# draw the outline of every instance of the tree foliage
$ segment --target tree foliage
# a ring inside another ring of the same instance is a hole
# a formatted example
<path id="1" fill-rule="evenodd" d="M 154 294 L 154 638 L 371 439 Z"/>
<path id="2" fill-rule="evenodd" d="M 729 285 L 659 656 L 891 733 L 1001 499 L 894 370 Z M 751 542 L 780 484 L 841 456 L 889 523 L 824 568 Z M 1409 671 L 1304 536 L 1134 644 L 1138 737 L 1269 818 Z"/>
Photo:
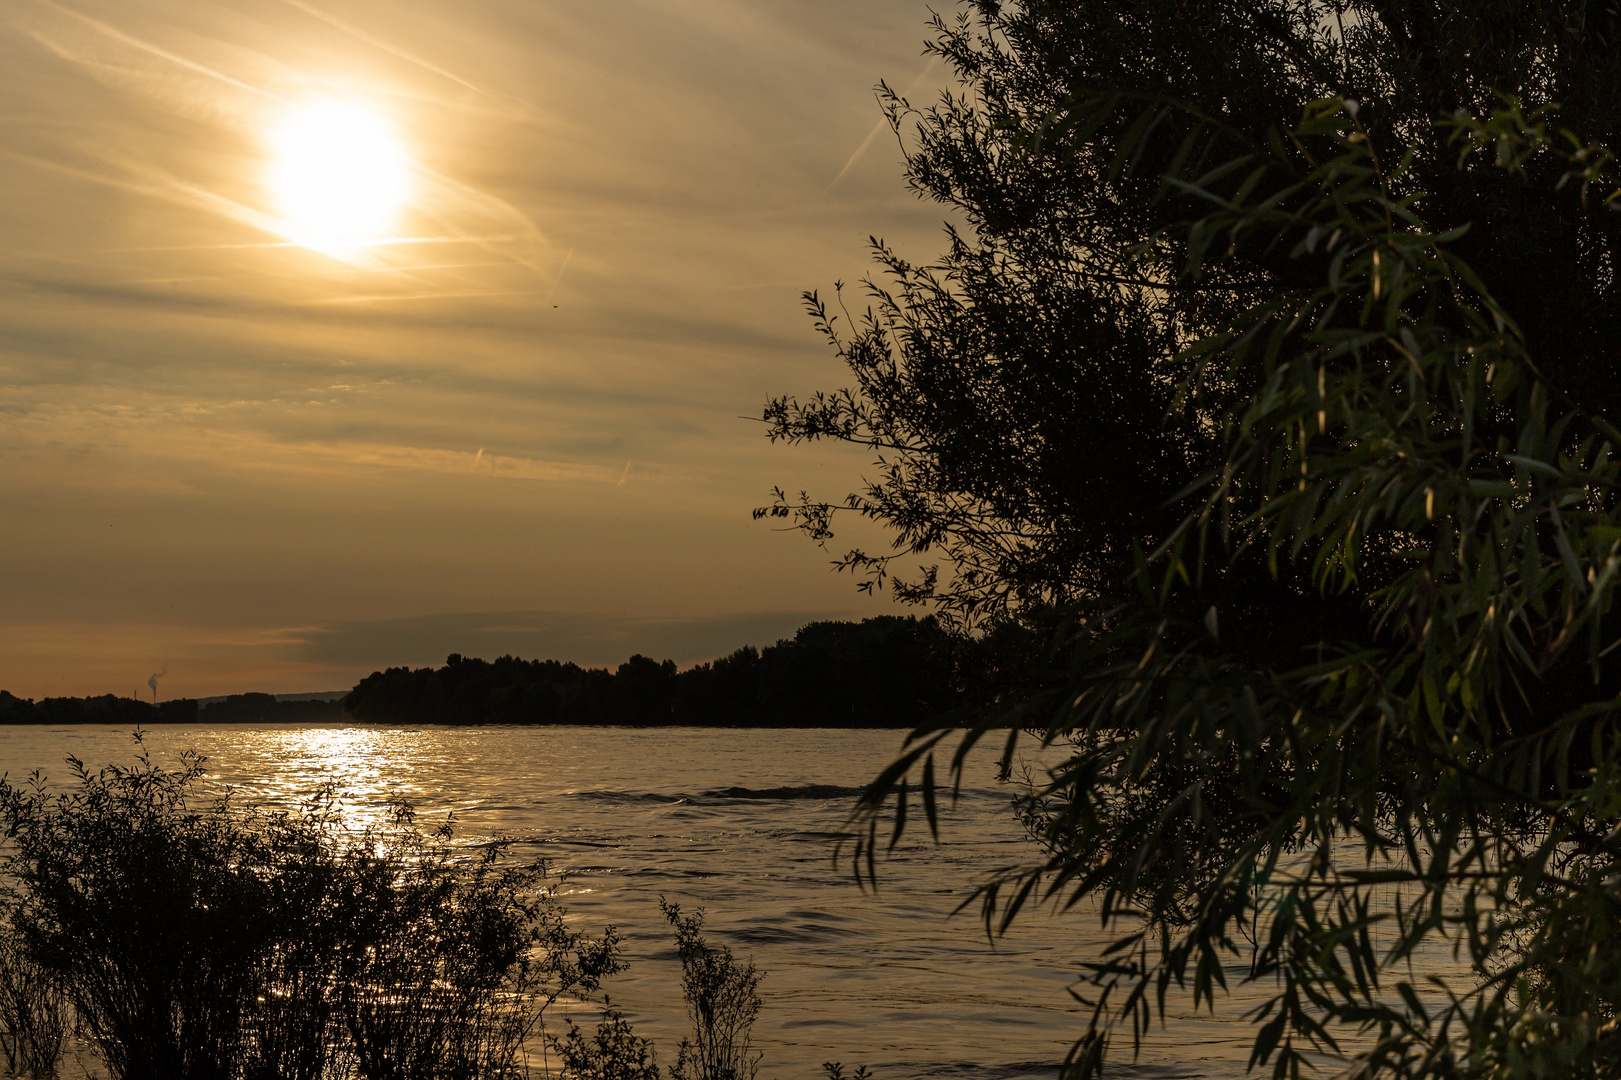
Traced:
<path id="1" fill-rule="evenodd" d="M 897 551 L 844 557 L 882 583 L 893 560 L 936 551 L 946 559 L 900 589 L 969 621 L 1058 609 L 1066 677 L 978 722 L 948 758 L 950 771 L 994 728 L 1074 748 L 1021 804 L 1046 857 L 990 881 L 981 892 L 988 927 L 1005 926 L 1027 903 L 1096 901 L 1119 941 L 1083 978 L 1095 1014 L 1070 1063 L 1079 1076 L 1100 1071 L 1119 1024 L 1140 1035 L 1179 990 L 1204 1003 L 1238 979 L 1264 987 L 1251 1064 L 1296 1076 L 1317 1052 L 1348 1055 L 1366 1076 L 1621 1075 L 1621 731 L 1617 731 L 1614 592 L 1621 572 L 1615 315 L 1612 145 L 1621 145 L 1621 21 L 1603 4 L 1130 0 L 1005 4 L 984 0 L 934 31 L 962 90 L 921 111 L 885 90 L 915 189 L 958 213 L 939 264 L 916 268 L 883 247 L 870 310 L 846 331 L 815 297 L 811 308 L 857 379 L 849 391 L 767 406 L 774 438 L 848 438 L 881 452 L 875 481 L 841 505 L 893 527 Z M 869 873 L 886 808 L 898 838 L 915 785 L 932 827 L 946 728 L 921 728 L 868 794 L 857 866 Z M 827 541 L 839 507 L 803 499 L 767 508 Z M 1419 977 L 1408 962 L 1438 944 L 1457 960 L 1450 976 Z"/>

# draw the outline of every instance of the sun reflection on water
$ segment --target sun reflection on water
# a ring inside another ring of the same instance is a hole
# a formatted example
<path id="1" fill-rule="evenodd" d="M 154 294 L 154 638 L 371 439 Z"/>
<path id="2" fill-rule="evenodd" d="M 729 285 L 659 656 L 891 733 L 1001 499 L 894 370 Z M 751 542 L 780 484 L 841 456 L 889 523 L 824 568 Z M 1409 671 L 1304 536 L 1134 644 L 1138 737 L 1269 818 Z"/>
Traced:
<path id="1" fill-rule="evenodd" d="M 239 745 L 252 751 L 235 769 L 217 761 L 216 782 L 251 794 L 253 802 L 289 810 L 299 809 L 326 791 L 332 792 L 344 827 L 357 831 L 390 823 L 394 806 L 402 801 L 427 811 L 427 792 L 413 767 L 415 743 L 421 741 L 417 732 L 355 728 L 309 728 L 264 732 L 241 732 Z"/>

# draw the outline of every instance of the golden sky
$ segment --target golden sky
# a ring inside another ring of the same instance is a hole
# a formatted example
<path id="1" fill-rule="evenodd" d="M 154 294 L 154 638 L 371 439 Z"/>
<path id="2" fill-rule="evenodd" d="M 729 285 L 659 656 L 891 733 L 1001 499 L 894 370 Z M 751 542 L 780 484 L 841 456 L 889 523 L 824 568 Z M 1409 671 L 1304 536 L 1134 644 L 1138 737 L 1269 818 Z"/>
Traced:
<path id="1" fill-rule="evenodd" d="M 877 233 L 920 260 L 939 249 L 940 212 L 907 194 L 871 89 L 880 77 L 927 98 L 941 77 L 921 54 L 927 8 L 910 0 L 395 0 L 9 0 L 0 11 L 0 610 L 0 687 L 29 696 L 132 691 L 161 670 L 160 697 L 340 689 L 381 664 L 439 662 L 449 650 L 615 662 L 637 649 L 688 662 L 785 634 L 807 618 L 890 611 L 829 571 L 825 552 L 748 517 L 774 484 L 840 496 L 856 484 L 866 456 L 836 449 L 770 447 L 752 420 L 767 395 L 843 386 L 845 376 L 802 312 L 798 293 L 867 274 L 867 235 Z"/>

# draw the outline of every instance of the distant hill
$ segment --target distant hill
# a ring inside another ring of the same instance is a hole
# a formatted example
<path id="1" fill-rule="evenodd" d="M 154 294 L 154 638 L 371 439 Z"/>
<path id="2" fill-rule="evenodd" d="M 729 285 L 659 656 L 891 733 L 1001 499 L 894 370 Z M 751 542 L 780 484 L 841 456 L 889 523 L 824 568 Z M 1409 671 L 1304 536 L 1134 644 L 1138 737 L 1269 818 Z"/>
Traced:
<path id="1" fill-rule="evenodd" d="M 276 695 L 264 693 L 246 693 L 207 700 L 198 710 L 198 722 L 211 724 L 341 721 L 349 719 L 342 706 L 343 693 Z"/>
<path id="2" fill-rule="evenodd" d="M 336 690 L 319 692 L 288 694 L 261 695 L 271 697 L 281 702 L 321 701 L 330 702 L 339 701 L 348 694 L 349 690 Z M 242 695 L 219 695 L 196 699 L 200 708 L 204 708 L 215 703 L 223 702 Z"/>

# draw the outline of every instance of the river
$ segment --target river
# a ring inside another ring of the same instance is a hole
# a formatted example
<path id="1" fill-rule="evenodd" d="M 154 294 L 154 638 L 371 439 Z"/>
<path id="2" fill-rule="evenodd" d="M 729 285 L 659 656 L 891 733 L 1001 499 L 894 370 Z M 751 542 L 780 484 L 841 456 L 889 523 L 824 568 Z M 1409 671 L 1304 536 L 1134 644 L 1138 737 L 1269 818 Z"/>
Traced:
<path id="1" fill-rule="evenodd" d="M 1086 1012 L 1068 994 L 1081 962 L 1098 958 L 1106 940 L 1093 913 L 1030 912 L 1007 935 L 990 942 L 973 912 L 952 915 L 976 882 L 997 868 L 1037 857 L 1009 810 L 1012 791 L 994 780 L 994 753 L 972 760 L 959 803 L 946 813 L 939 845 L 919 823 L 879 869 L 879 889 L 864 892 L 835 852 L 857 789 L 890 762 L 902 739 L 898 731 L 575 727 L 402 728 L 293 725 L 284 726 L 158 726 L 146 733 L 146 746 L 163 763 L 189 748 L 206 755 L 211 781 L 237 788 L 244 799 L 290 805 L 325 783 L 335 784 L 358 822 L 382 814 L 390 796 L 405 796 L 430 824 L 453 812 L 461 838 L 515 837 L 520 853 L 543 855 L 563 877 L 562 898 L 582 927 L 619 926 L 632 966 L 607 986 L 614 1001 L 669 1065 L 685 1026 L 678 965 L 658 897 L 706 910 L 709 935 L 762 968 L 765 1005 L 755 1030 L 763 1080 L 812 1080 L 827 1060 L 868 1065 L 876 1079 L 1054 1077 L 1067 1049 L 1085 1027 Z M 1242 1076 L 1251 1030 L 1228 1011 L 1216 1018 L 1188 1008 L 1151 1037 L 1138 1064 L 1111 1071 L 1124 1077 Z M 35 769 L 65 781 L 70 753 L 91 766 L 132 761 L 136 749 L 127 730 L 97 726 L 0 728 L 0 767 L 14 782 Z"/>

